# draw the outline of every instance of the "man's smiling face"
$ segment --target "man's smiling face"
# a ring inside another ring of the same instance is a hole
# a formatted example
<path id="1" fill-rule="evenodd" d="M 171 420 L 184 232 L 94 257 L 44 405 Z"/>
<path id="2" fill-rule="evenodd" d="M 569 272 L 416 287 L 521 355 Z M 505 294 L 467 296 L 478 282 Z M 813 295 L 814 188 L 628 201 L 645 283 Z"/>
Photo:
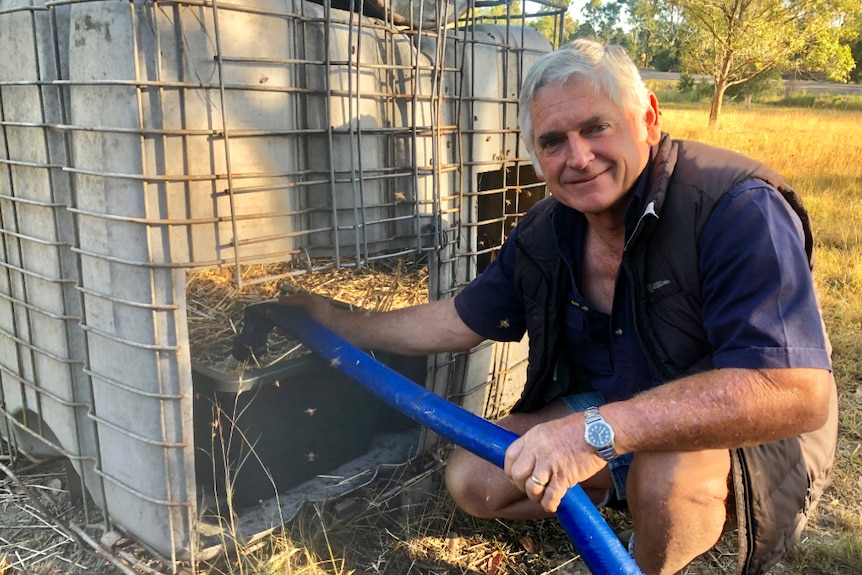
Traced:
<path id="1" fill-rule="evenodd" d="M 534 155 L 550 192 L 560 203 L 588 215 L 625 209 L 630 189 L 648 162 L 650 146 L 658 142 L 660 135 L 656 97 L 651 96 L 651 106 L 643 116 L 636 117 L 624 111 L 608 98 L 596 92 L 588 81 L 571 81 L 561 84 L 549 84 L 539 89 L 530 107 L 534 138 Z"/>

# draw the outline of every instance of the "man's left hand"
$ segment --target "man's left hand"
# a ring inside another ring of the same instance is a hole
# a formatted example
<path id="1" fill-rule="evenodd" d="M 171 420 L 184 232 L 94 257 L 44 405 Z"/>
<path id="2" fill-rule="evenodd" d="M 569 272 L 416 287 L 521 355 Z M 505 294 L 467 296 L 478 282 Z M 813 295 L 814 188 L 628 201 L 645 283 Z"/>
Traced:
<path id="1" fill-rule="evenodd" d="M 582 413 L 576 413 L 569 416 L 537 425 L 529 430 L 506 450 L 504 470 L 513 483 L 527 495 L 529 499 L 539 504 L 548 512 L 555 513 L 563 497 L 570 487 L 583 482 L 596 475 L 606 466 L 606 462 L 584 441 L 584 418 Z"/>

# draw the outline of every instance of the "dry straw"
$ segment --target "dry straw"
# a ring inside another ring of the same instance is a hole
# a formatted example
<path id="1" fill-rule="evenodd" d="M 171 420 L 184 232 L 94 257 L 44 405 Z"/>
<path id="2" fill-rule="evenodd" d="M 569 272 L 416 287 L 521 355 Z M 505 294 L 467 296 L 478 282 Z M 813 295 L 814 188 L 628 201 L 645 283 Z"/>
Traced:
<path id="1" fill-rule="evenodd" d="M 354 307 L 377 311 L 401 308 L 428 301 L 428 271 L 424 260 L 397 259 L 376 262 L 367 266 L 335 268 L 332 262 L 313 262 L 312 269 L 329 268 L 325 270 L 294 275 L 295 267 L 293 263 L 279 263 L 242 266 L 243 288 L 237 287 L 235 269 L 231 267 L 201 270 L 189 273 L 186 285 L 190 352 L 193 361 L 231 372 L 242 371 L 248 366 L 231 363 L 230 355 L 233 338 L 238 331 L 245 307 L 252 304 L 274 299 L 285 293 L 314 293 Z M 270 336 L 270 351 L 266 360 L 268 364 L 307 353 L 304 348 L 280 334 L 275 333 Z"/>

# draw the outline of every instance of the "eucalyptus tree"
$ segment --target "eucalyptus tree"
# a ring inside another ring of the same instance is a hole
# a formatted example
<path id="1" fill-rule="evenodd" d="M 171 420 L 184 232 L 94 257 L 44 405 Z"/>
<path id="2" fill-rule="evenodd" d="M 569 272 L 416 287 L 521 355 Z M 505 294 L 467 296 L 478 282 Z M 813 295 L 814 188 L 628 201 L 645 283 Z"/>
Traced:
<path id="1" fill-rule="evenodd" d="M 859 8 L 859 0 L 668 0 L 669 4 L 678 8 L 692 32 L 682 56 L 682 67 L 691 73 L 709 75 L 713 82 L 713 94 L 709 118 L 710 125 L 714 125 L 719 119 L 726 90 L 773 69 L 784 71 L 795 69 L 823 72 L 832 81 L 847 81 L 855 63 L 846 40 L 854 34 L 854 21 Z"/>

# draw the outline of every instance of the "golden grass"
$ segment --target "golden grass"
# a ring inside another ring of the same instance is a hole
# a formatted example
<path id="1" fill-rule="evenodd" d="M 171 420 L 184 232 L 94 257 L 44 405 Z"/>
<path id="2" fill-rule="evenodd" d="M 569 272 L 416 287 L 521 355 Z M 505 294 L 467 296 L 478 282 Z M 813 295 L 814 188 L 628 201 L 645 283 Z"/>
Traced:
<path id="1" fill-rule="evenodd" d="M 810 573 L 814 565 L 824 573 L 862 573 L 862 392 L 862 137 L 862 113 L 772 108 L 745 110 L 731 108 L 724 113 L 718 129 L 708 130 L 704 110 L 667 108 L 662 115 L 665 129 L 678 138 L 689 138 L 736 150 L 771 165 L 798 191 L 811 215 L 816 243 L 815 279 L 821 296 L 824 316 L 833 346 L 834 371 L 839 391 L 840 435 L 833 485 L 824 495 L 817 517 L 806 532 L 803 541 L 786 561 L 789 573 Z"/>
<path id="2" fill-rule="evenodd" d="M 862 137 L 862 113 L 783 109 L 726 110 L 718 129 L 707 128 L 707 110 L 669 106 L 663 110 L 664 129 L 675 137 L 694 139 L 736 150 L 774 166 L 800 194 L 811 212 L 817 244 L 816 280 L 821 294 L 825 318 L 834 348 L 834 364 L 840 399 L 840 440 L 832 487 L 827 492 L 802 541 L 775 571 L 789 575 L 820 573 L 847 575 L 862 573 L 862 345 Z M 537 522 L 504 522 L 471 518 L 456 509 L 439 484 L 430 497 L 415 505 L 373 505 L 349 523 L 330 523 L 315 514 L 305 520 L 316 525 L 316 530 L 294 526 L 277 540 L 286 556 L 277 560 L 278 550 L 271 548 L 245 572 L 266 575 L 281 573 L 325 574 L 486 573 L 495 575 L 582 574 L 588 573 L 554 519 Z M 736 564 L 734 535 L 725 536 L 717 547 L 685 570 L 687 575 L 734 574 Z M 626 515 L 605 510 L 604 514 L 615 528 L 626 527 Z M 240 573 L 235 565 L 222 565 L 221 573 Z M 274 571 L 264 565 L 280 564 Z"/>

